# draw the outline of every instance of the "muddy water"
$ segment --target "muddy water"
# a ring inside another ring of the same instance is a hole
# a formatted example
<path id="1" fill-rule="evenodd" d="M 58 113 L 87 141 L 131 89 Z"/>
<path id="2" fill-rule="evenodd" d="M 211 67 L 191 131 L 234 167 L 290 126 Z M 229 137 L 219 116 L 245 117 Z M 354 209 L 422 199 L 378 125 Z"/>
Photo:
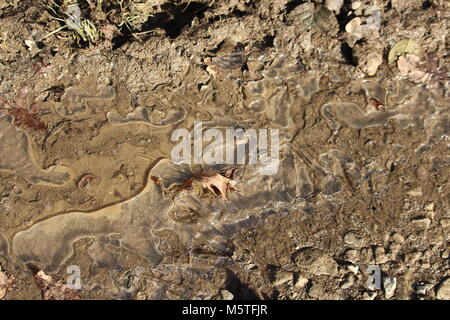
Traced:
<path id="1" fill-rule="evenodd" d="M 417 87 L 400 80 L 379 83 L 374 79 L 350 81 L 344 69 L 337 69 L 330 72 L 306 71 L 281 54 L 271 66 L 261 70 L 257 79 L 244 82 L 235 79 L 213 80 L 196 91 L 176 92 L 146 105 L 131 107 L 125 90 L 118 85 L 92 87 L 82 83 L 68 90 L 60 102 L 50 104 L 52 116 L 60 121 L 90 121 L 104 124 L 93 132 L 88 144 L 98 147 L 113 139 L 130 136 L 137 132 L 144 133 L 150 138 L 152 148 L 141 148 L 133 142 L 123 144 L 115 153 L 99 157 L 81 153 L 79 160 L 64 159 L 64 165 L 45 169 L 39 167 L 35 160 L 40 149 L 31 144 L 25 131 L 13 126 L 10 117 L 0 117 L 0 140 L 5 151 L 0 160 L 0 169 L 19 175 L 32 184 L 45 184 L 57 189 L 69 184 L 87 185 L 104 206 L 85 212 L 61 208 L 61 212 L 47 217 L 44 211 L 39 219 L 13 236 L 12 254 L 25 263 L 37 264 L 47 271 L 55 271 L 74 254 L 73 247 L 77 241 L 87 238 L 95 239 L 87 252 L 93 262 L 111 270 L 120 268 L 115 249 L 124 248 L 145 257 L 149 265 L 174 265 L 191 263 L 192 248 L 202 246 L 219 253 L 226 251 L 227 241 L 240 230 L 256 226 L 271 215 L 282 215 L 292 211 L 303 211 L 307 214 L 326 202 L 343 202 L 347 196 L 358 196 L 360 185 L 375 175 L 382 175 L 386 168 L 361 166 L 362 160 L 357 153 L 347 154 L 348 145 L 335 143 L 334 139 L 344 127 L 353 130 L 391 126 L 405 129 L 412 126 L 428 137 L 416 146 L 418 155 L 448 134 L 448 104 L 442 90 Z M 278 171 L 272 175 L 261 175 L 261 164 L 234 164 L 237 190 L 227 199 L 189 190 L 173 191 L 196 173 L 211 169 L 220 170 L 228 166 L 175 164 L 170 157 L 175 142 L 170 141 L 175 128 L 192 130 L 195 121 L 203 120 L 203 130 L 214 128 L 219 130 L 240 128 L 245 132 L 251 129 L 279 129 L 280 141 Z M 124 168 L 118 176 L 112 169 L 125 158 L 136 168 L 141 168 L 143 189 L 131 198 L 120 197 L 120 188 L 108 189 L 118 179 L 135 175 L 130 168 Z M 302 133 L 306 129 L 310 135 L 327 136 L 328 145 L 320 151 L 309 148 Z M 93 171 L 97 174 L 81 184 L 78 178 Z M 58 144 L 56 128 L 47 142 Z M 401 153 L 392 155 L 392 163 L 401 158 Z"/>

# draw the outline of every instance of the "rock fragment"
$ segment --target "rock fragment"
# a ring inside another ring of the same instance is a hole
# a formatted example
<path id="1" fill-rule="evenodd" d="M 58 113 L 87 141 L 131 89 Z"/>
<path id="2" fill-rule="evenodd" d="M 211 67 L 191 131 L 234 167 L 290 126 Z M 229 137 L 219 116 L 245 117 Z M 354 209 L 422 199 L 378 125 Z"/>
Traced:
<path id="1" fill-rule="evenodd" d="M 419 217 L 411 220 L 412 224 L 418 229 L 424 230 L 429 228 L 430 224 L 431 224 L 431 220 L 428 218 L 423 217 Z"/>
<path id="2" fill-rule="evenodd" d="M 347 265 L 348 272 L 349 271 L 356 275 L 356 273 L 357 275 L 359 271 L 359 267 L 358 265 L 351 264 Z"/>
<path id="3" fill-rule="evenodd" d="M 377 72 L 380 65 L 382 64 L 383 58 L 382 52 L 378 51 L 369 51 L 361 56 L 360 58 L 361 62 L 359 64 L 361 68 L 361 70 L 370 76 L 374 76 Z"/>
<path id="4" fill-rule="evenodd" d="M 427 294 L 429 290 L 433 287 L 433 284 L 421 281 L 415 285 L 415 290 L 418 294 L 425 295 Z"/>
<path id="5" fill-rule="evenodd" d="M 377 296 L 377 292 L 369 291 L 365 292 L 364 291 L 363 298 L 365 300 L 374 300 Z"/>
<path id="6" fill-rule="evenodd" d="M 418 57 L 422 56 L 423 52 L 420 46 L 416 41 L 409 39 L 405 39 L 401 41 L 400 41 L 393 46 L 389 53 L 388 58 L 388 63 L 391 68 L 393 68 L 400 57 L 404 56 L 408 54 L 411 54 Z"/>
<path id="7" fill-rule="evenodd" d="M 386 299 L 389 299 L 393 297 L 394 296 L 397 284 L 397 280 L 395 277 L 391 277 L 388 276 L 384 277 L 382 282 L 385 296 Z"/>
<path id="8" fill-rule="evenodd" d="M 341 284 L 341 289 L 345 290 L 350 288 L 354 285 L 355 281 L 355 277 L 354 275 L 350 273 L 351 274 L 346 275 L 345 279 Z"/>
<path id="9" fill-rule="evenodd" d="M 292 281 L 293 277 L 293 274 L 289 272 L 281 271 L 280 271 L 276 273 L 275 276 L 273 283 L 274 286 L 279 286 Z"/>
<path id="10" fill-rule="evenodd" d="M 386 263 L 389 259 L 388 255 L 385 253 L 385 249 L 382 247 L 377 247 L 375 250 L 375 258 L 376 264 L 382 264 Z"/>
<path id="11" fill-rule="evenodd" d="M 316 248 L 303 248 L 298 252 L 294 258 L 294 260 L 297 266 L 315 275 L 336 275 L 337 273 L 338 266 L 335 260 L 327 254 L 320 250 Z"/>
<path id="12" fill-rule="evenodd" d="M 355 249 L 361 248 L 364 244 L 364 242 L 362 238 L 358 236 L 355 232 L 351 231 L 350 231 L 346 233 L 344 237 L 344 242 L 348 245 Z"/>
<path id="13" fill-rule="evenodd" d="M 326 0 L 325 6 L 328 10 L 333 11 L 337 14 L 339 13 L 341 8 L 343 5 L 344 1 L 342 0 Z"/>
<path id="14" fill-rule="evenodd" d="M 309 279 L 304 277 L 299 277 L 299 278 L 295 284 L 295 287 L 301 289 L 305 287 L 309 281 Z"/>
<path id="15" fill-rule="evenodd" d="M 436 292 L 436 298 L 440 300 L 450 300 L 450 278 L 448 278 L 444 280 L 438 285 Z"/>
<path id="16" fill-rule="evenodd" d="M 448 218 L 443 218 L 445 219 L 441 219 L 439 222 L 441 226 L 445 228 L 449 228 L 450 226 L 450 219 Z"/>
<path id="17" fill-rule="evenodd" d="M 352 263 L 357 263 L 359 260 L 359 252 L 357 250 L 353 249 L 350 249 L 346 251 L 343 257 L 346 261 L 348 261 Z"/>
<path id="18" fill-rule="evenodd" d="M 221 290 L 221 295 L 224 300 L 233 300 L 234 296 L 231 292 L 225 289 Z"/>
<path id="19" fill-rule="evenodd" d="M 411 81 L 416 84 L 428 82 L 431 78 L 432 75 L 424 70 L 421 66 L 421 62 L 420 57 L 412 54 L 407 54 L 404 56 L 400 56 L 397 62 L 397 66 L 402 76 L 407 77 Z"/>

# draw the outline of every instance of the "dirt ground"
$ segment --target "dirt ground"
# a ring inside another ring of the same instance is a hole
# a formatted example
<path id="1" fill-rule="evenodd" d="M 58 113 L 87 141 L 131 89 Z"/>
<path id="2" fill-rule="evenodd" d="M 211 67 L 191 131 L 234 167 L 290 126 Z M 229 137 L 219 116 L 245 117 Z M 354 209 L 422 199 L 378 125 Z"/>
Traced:
<path id="1" fill-rule="evenodd" d="M 72 0 L 0 0 L 0 299 L 432 299 L 450 299 L 449 122 L 450 96 L 449 32 L 450 2 L 442 0 L 419 1 L 261 0 Z M 170 139 L 175 129 L 192 129 L 195 121 L 202 121 L 205 128 L 279 129 L 281 163 L 276 175 L 263 176 L 249 164 L 214 170 L 215 178 L 226 182 L 222 189 L 215 184 L 208 191 L 207 166 L 178 166 L 169 160 L 175 143 Z M 75 273 L 81 287 L 70 287 Z"/>

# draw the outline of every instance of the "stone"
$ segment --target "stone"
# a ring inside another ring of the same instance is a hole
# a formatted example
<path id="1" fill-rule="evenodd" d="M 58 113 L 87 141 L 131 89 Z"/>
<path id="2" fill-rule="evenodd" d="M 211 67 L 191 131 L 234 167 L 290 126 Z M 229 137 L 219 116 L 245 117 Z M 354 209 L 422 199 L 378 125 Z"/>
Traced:
<path id="1" fill-rule="evenodd" d="M 377 247 L 375 250 L 375 258 L 376 264 L 382 264 L 386 263 L 389 259 L 388 255 L 385 253 L 385 249 L 382 247 Z"/>
<path id="2" fill-rule="evenodd" d="M 275 276 L 273 283 L 274 286 L 279 286 L 284 284 L 293 280 L 293 274 L 289 272 L 281 271 L 280 271 L 276 273 Z"/>
<path id="3" fill-rule="evenodd" d="M 374 300 L 377 296 L 377 292 L 367 291 L 363 293 L 363 299 L 366 300 Z"/>
<path id="4" fill-rule="evenodd" d="M 37 45 L 35 41 L 27 39 L 28 40 L 24 40 L 24 42 L 31 54 L 31 56 L 34 56 L 39 53 L 40 50 Z"/>
<path id="5" fill-rule="evenodd" d="M 397 256 L 398 255 L 400 251 L 402 246 L 400 244 L 396 243 L 391 243 L 389 246 L 389 259 L 392 260 L 396 260 Z"/>
<path id="6" fill-rule="evenodd" d="M 434 203 L 432 202 L 424 206 L 424 209 L 427 211 L 434 211 Z"/>
<path id="7" fill-rule="evenodd" d="M 382 64 L 383 60 L 383 56 L 382 51 L 372 51 L 362 55 L 360 59 L 361 60 L 360 64 L 361 70 L 369 76 L 374 76 L 377 72 L 380 65 Z"/>
<path id="8" fill-rule="evenodd" d="M 251 264 L 247 264 L 246 267 L 246 269 L 251 270 L 253 270 L 257 268 L 257 265 L 253 264 L 249 263 Z"/>
<path id="9" fill-rule="evenodd" d="M 349 271 L 356 275 L 356 273 L 357 275 L 359 271 L 359 267 L 358 265 L 351 264 L 347 265 L 348 272 Z"/>
<path id="10" fill-rule="evenodd" d="M 412 54 L 406 54 L 406 56 L 400 56 L 398 60 L 397 65 L 401 75 L 407 78 L 415 84 L 428 82 L 432 78 L 432 74 L 422 70 L 421 65 L 422 63 L 420 57 Z"/>
<path id="11" fill-rule="evenodd" d="M 325 6 L 328 10 L 333 11 L 337 14 L 338 14 L 340 10 L 343 5 L 344 1 L 342 0 L 326 0 L 325 5 Z"/>
<path id="12" fill-rule="evenodd" d="M 405 241 L 404 237 L 400 234 L 398 233 L 394 233 L 391 237 L 391 239 L 394 243 L 403 244 Z"/>
<path id="13" fill-rule="evenodd" d="M 7 290 L 7 286 L 8 278 L 5 273 L 4 273 L 0 271 L 0 299 L 2 299 L 6 294 Z"/>
<path id="14" fill-rule="evenodd" d="M 358 17 L 353 19 L 349 22 L 346 24 L 345 29 L 348 34 L 348 43 L 350 47 L 354 46 L 356 42 L 364 37 L 364 28 L 362 28 L 361 23 L 361 18 Z"/>
<path id="15" fill-rule="evenodd" d="M 436 292 L 436 298 L 440 300 L 450 300 L 450 278 L 448 278 L 444 280 L 438 285 Z"/>
<path id="16" fill-rule="evenodd" d="M 362 248 L 360 251 L 360 261 L 363 263 L 368 264 L 374 262 L 373 256 L 373 252 L 371 248 Z"/>
<path id="17" fill-rule="evenodd" d="M 418 294 L 425 295 L 427 294 L 428 290 L 430 290 L 433 286 L 433 284 L 421 281 L 415 285 L 415 290 Z"/>
<path id="18" fill-rule="evenodd" d="M 362 238 L 358 236 L 355 232 L 351 231 L 350 231 L 346 233 L 344 237 L 344 241 L 345 243 L 353 248 L 357 249 L 362 247 L 363 246 L 363 242 Z"/>
<path id="19" fill-rule="evenodd" d="M 358 262 L 359 260 L 359 253 L 357 250 L 353 249 L 350 249 L 345 252 L 343 257 L 344 257 L 345 260 L 350 262 L 353 263 L 353 264 Z"/>
<path id="20" fill-rule="evenodd" d="M 419 260 L 422 255 L 422 253 L 417 251 L 418 252 L 412 252 L 405 255 L 405 260 L 404 258 L 405 263 L 409 266 L 411 266 L 415 265 L 418 260 Z"/>
<path id="21" fill-rule="evenodd" d="M 148 298 L 146 294 L 142 292 L 138 292 L 136 295 L 136 300 L 147 300 Z"/>
<path id="22" fill-rule="evenodd" d="M 220 292 L 223 299 L 224 300 L 233 300 L 234 296 L 231 292 L 225 289 L 221 290 Z"/>
<path id="23" fill-rule="evenodd" d="M 415 218 L 411 220 L 412 224 L 418 229 L 424 230 L 429 228 L 429 227 L 431 223 L 431 219 L 422 217 L 418 217 L 420 218 Z"/>
<path id="24" fill-rule="evenodd" d="M 344 281 L 341 284 L 341 289 L 345 290 L 348 289 L 354 285 L 355 281 L 355 276 L 352 274 L 347 274 Z"/>
<path id="25" fill-rule="evenodd" d="M 413 197 L 419 197 L 423 195 L 422 188 L 420 187 L 418 187 L 412 190 L 408 191 L 408 195 L 412 196 Z"/>
<path id="26" fill-rule="evenodd" d="M 14 276 L 12 276 L 8 277 L 6 273 L 4 273 L 2 268 L 0 264 L 0 300 L 3 299 L 7 292 L 13 287 L 15 280 Z"/>
<path id="27" fill-rule="evenodd" d="M 351 34 L 357 33 L 361 33 L 360 29 L 361 23 L 361 18 L 357 17 L 348 22 L 345 27 L 346 32 L 350 33 Z M 362 38 L 362 35 L 361 36 Z"/>
<path id="28" fill-rule="evenodd" d="M 308 291 L 308 295 L 313 298 L 316 299 L 323 299 L 325 294 L 324 289 L 321 283 L 320 283 L 313 281 L 311 286 Z"/>
<path id="29" fill-rule="evenodd" d="M 309 281 L 310 280 L 304 277 L 299 277 L 299 278 L 295 284 L 295 287 L 301 289 L 305 287 Z"/>
<path id="30" fill-rule="evenodd" d="M 360 7 L 362 3 L 361 1 L 352 1 L 352 2 L 351 6 L 352 10 L 357 10 L 359 7 L 360 9 Z"/>
<path id="31" fill-rule="evenodd" d="M 397 284 L 397 279 L 394 277 L 385 276 L 382 281 L 383 285 L 384 292 L 385 294 L 385 298 L 388 299 L 392 298 L 394 296 Z"/>
<path id="32" fill-rule="evenodd" d="M 317 275 L 336 275 L 338 272 L 338 265 L 334 259 L 324 252 L 316 248 L 304 248 L 299 250 L 294 258 L 296 265 L 312 274 Z"/>
<path id="33" fill-rule="evenodd" d="M 425 210 L 428 217 L 433 220 L 435 216 L 434 205 L 434 203 L 432 202 L 424 206 L 424 210 Z"/>
<path id="34" fill-rule="evenodd" d="M 406 11 L 406 9 L 412 4 L 408 1 L 400 0 L 392 0 L 391 3 L 393 8 L 399 12 L 399 13 L 402 12 Z"/>
<path id="35" fill-rule="evenodd" d="M 450 226 L 450 219 L 446 218 L 442 219 L 441 219 L 439 223 L 440 223 L 441 226 L 445 228 L 449 228 Z"/>

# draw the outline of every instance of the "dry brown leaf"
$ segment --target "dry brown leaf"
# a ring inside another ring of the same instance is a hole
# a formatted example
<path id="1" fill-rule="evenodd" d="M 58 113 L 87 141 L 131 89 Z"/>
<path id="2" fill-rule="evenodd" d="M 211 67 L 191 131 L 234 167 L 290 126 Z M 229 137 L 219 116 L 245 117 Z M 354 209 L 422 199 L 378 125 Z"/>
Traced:
<path id="1" fill-rule="evenodd" d="M 8 101 L 4 98 L 0 98 L 0 111 L 3 110 L 14 117 L 14 125 L 19 126 L 23 125 L 35 130 L 47 130 L 47 125 L 40 119 L 40 115 L 39 108 L 37 104 L 33 104 L 28 107 L 27 98 L 28 92 L 28 88 L 24 87 L 18 93 L 14 100 L 15 101 Z"/>
<path id="2" fill-rule="evenodd" d="M 421 83 L 428 82 L 431 78 L 431 74 L 423 70 L 420 57 L 412 54 L 407 54 L 404 56 L 400 56 L 397 62 L 397 65 L 401 75 L 406 77 L 415 83 Z"/>
<path id="3" fill-rule="evenodd" d="M 215 173 L 210 175 L 203 175 L 197 179 L 205 189 L 209 190 L 215 194 L 220 196 L 227 201 L 229 192 L 234 190 L 240 192 L 235 187 L 237 183 L 229 178 L 222 175 L 218 173 Z"/>
<path id="4" fill-rule="evenodd" d="M 51 276 L 47 275 L 42 271 L 39 271 L 35 276 L 37 284 L 41 290 L 43 299 L 46 300 L 78 300 L 81 298 L 76 291 L 67 287 L 67 286 L 60 281 L 54 281 Z"/>
<path id="5" fill-rule="evenodd" d="M 388 57 L 388 63 L 391 68 L 395 66 L 395 62 L 399 63 L 398 62 L 398 58 L 406 56 L 405 55 L 411 54 L 417 56 L 422 56 L 423 52 L 423 51 L 419 44 L 415 40 L 409 39 L 404 39 L 395 44 L 390 51 Z"/>
<path id="6" fill-rule="evenodd" d="M 28 91 L 29 91 L 27 87 L 23 87 L 25 88 L 20 89 L 18 93 L 14 102 L 14 106 L 17 108 L 27 108 L 27 99 Z"/>

